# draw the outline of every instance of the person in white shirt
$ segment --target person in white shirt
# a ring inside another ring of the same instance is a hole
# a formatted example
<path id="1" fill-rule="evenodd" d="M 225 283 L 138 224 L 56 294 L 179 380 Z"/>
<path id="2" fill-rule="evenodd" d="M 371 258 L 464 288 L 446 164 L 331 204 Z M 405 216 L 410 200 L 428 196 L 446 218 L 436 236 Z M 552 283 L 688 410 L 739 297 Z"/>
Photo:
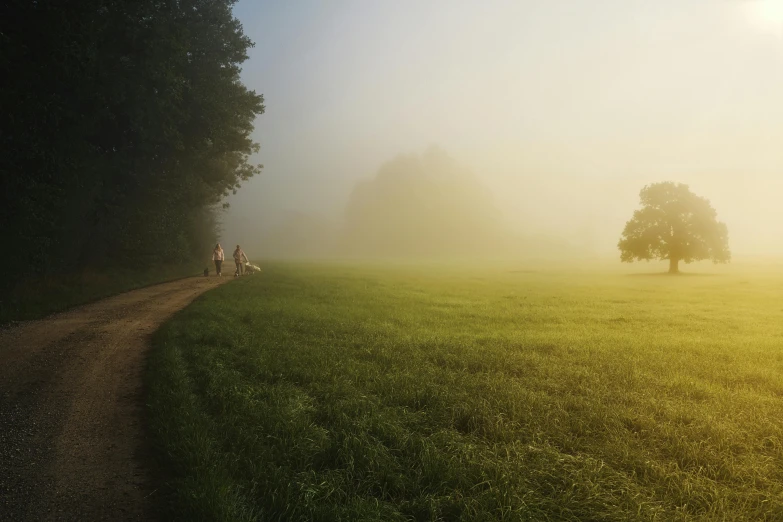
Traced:
<path id="1" fill-rule="evenodd" d="M 217 276 L 222 276 L 222 263 L 224 259 L 224 252 L 220 244 L 218 243 L 213 251 L 212 259 L 215 264 Z"/>

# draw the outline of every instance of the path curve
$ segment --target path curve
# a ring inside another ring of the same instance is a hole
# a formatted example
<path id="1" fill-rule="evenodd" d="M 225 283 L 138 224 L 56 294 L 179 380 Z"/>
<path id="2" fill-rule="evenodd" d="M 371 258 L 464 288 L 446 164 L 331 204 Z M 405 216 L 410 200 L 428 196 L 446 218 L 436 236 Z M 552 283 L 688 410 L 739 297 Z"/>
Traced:
<path id="1" fill-rule="evenodd" d="M 40 320 L 27 322 L 0 332 L 0 521 L 77 520 L 154 520 L 155 491 L 149 477 L 147 439 L 144 426 L 143 372 L 151 334 L 165 321 L 203 292 L 229 280 L 212 276 L 179 280 L 125 293 Z"/>

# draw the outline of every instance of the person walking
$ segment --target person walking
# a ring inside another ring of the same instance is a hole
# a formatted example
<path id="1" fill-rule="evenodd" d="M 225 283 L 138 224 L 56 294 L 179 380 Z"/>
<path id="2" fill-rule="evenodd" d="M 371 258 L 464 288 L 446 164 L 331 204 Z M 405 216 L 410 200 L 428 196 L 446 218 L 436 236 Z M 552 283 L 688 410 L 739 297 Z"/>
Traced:
<path id="1" fill-rule="evenodd" d="M 243 275 L 244 272 L 243 267 L 243 263 L 250 262 L 246 255 L 242 250 L 237 244 L 236 249 L 233 253 L 233 257 L 236 265 L 235 277 Z"/>
<path id="2" fill-rule="evenodd" d="M 224 259 L 224 252 L 220 244 L 218 243 L 213 251 L 212 258 L 215 264 L 217 276 L 222 277 L 222 263 Z"/>

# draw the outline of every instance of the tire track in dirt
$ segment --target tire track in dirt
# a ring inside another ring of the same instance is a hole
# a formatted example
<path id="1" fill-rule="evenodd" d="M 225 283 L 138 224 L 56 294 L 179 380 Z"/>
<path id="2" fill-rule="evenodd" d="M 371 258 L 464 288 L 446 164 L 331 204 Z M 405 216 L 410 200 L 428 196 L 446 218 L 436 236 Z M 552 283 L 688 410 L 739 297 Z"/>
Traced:
<path id="1" fill-rule="evenodd" d="M 210 277 L 186 279 L 132 291 L 38 321 L 26 322 L 0 333 L 0 520 L 24 521 L 29 520 L 154 520 L 156 499 L 147 467 L 147 439 L 144 431 L 143 374 L 150 336 L 162 323 L 205 291 L 230 279 Z"/>

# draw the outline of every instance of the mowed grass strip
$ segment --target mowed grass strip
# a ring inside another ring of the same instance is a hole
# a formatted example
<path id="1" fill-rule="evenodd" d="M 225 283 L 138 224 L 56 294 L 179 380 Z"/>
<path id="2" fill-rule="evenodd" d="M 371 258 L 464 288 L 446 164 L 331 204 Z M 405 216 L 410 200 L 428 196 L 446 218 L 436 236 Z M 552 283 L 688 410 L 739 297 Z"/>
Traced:
<path id="1" fill-rule="evenodd" d="M 150 423 L 166 468 L 171 514 L 183 520 L 323 520 L 572 520 L 576 521 L 677 520 L 783 520 L 783 277 L 726 275 L 710 277 L 634 277 L 613 274 L 513 273 L 508 271 L 296 265 L 276 265 L 204 295 L 156 334 L 148 372 Z"/>

